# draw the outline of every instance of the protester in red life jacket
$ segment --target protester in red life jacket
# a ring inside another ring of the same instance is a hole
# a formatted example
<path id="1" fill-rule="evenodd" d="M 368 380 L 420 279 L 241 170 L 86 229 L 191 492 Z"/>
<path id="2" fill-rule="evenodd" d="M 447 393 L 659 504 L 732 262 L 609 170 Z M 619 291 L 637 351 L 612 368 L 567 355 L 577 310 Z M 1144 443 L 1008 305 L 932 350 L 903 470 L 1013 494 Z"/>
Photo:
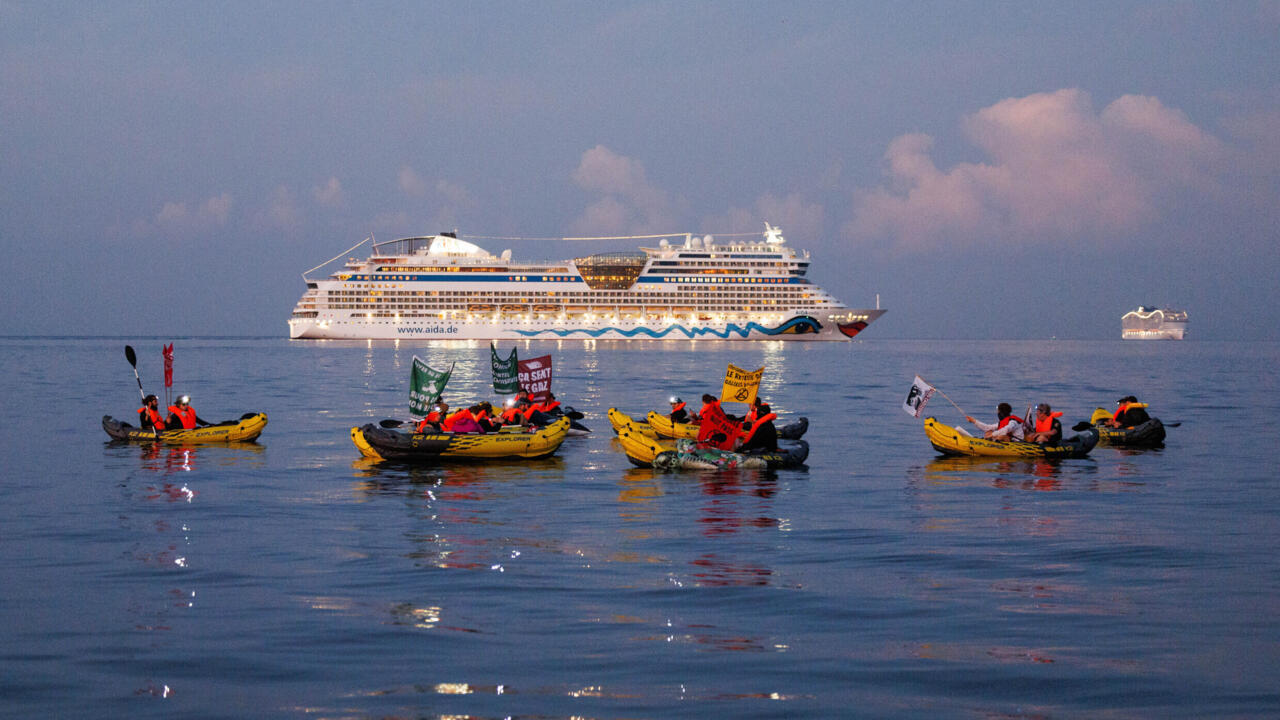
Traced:
<path id="1" fill-rule="evenodd" d="M 1150 417 L 1142 405 L 1137 400 L 1135 396 L 1130 395 L 1119 399 L 1118 407 L 1112 418 L 1106 421 L 1107 425 L 1114 428 L 1125 427 L 1132 427 L 1149 421 Z"/>
<path id="2" fill-rule="evenodd" d="M 442 432 L 441 423 L 447 415 L 448 407 L 447 403 L 441 399 L 437 403 L 434 410 L 426 415 L 418 424 L 415 430 L 419 433 L 429 432 Z"/>
<path id="3" fill-rule="evenodd" d="M 521 424 L 524 418 L 523 412 L 516 407 L 514 400 L 509 400 L 508 405 L 504 410 L 500 417 L 502 424 L 507 425 L 514 425 Z"/>
<path id="4" fill-rule="evenodd" d="M 190 396 L 182 395 L 177 398 L 175 405 L 168 406 L 169 414 L 166 420 L 166 429 L 194 429 L 198 426 L 207 426 L 212 424 L 198 417 L 195 410 L 190 404 Z"/>
<path id="5" fill-rule="evenodd" d="M 476 419 L 473 410 L 476 408 L 465 408 L 457 412 L 446 421 L 449 425 L 450 431 L 456 434 L 482 434 L 484 431 Z"/>
<path id="6" fill-rule="evenodd" d="M 158 409 L 158 398 L 154 395 L 147 395 L 144 399 L 144 406 L 138 410 L 139 422 L 139 426 L 144 430 L 151 430 L 158 433 L 166 429 L 166 424 Z"/>
<path id="7" fill-rule="evenodd" d="M 671 411 L 668 418 L 674 423 L 688 424 L 692 421 L 686 408 L 686 404 L 678 397 L 672 397 L 670 399 Z"/>
<path id="8" fill-rule="evenodd" d="M 741 452 L 777 452 L 777 431 L 772 421 L 778 417 L 771 410 L 768 404 L 762 402 L 757 398 L 748 417 L 752 421 L 738 449 Z"/>
<path id="9" fill-rule="evenodd" d="M 535 405 L 535 409 L 540 412 L 549 416 L 556 414 L 556 410 L 560 407 L 560 402 L 555 397 L 553 393 L 548 392 L 546 399 L 541 404 Z"/>
<path id="10" fill-rule="evenodd" d="M 972 423 L 984 432 L 984 438 L 1001 441 L 1010 440 L 1024 440 L 1024 419 L 1012 414 L 1011 405 L 1001 402 L 997 407 L 997 424 L 984 423 L 966 415 L 966 420 Z"/>
<path id="11" fill-rule="evenodd" d="M 1056 445 L 1062 440 L 1062 427 L 1058 418 L 1062 416 L 1063 412 L 1053 412 L 1047 403 L 1042 403 L 1036 406 L 1036 414 L 1034 432 L 1026 437 L 1028 441 L 1051 445 Z"/>

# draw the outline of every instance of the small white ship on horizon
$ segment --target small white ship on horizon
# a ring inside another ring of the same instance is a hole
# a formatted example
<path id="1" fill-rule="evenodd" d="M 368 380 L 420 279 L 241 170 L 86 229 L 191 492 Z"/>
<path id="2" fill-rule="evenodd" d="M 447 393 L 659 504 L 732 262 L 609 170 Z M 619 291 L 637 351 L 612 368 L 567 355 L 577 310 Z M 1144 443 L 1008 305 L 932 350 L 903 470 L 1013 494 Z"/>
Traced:
<path id="1" fill-rule="evenodd" d="M 1122 338 L 1128 340 L 1184 340 L 1188 318 L 1186 311 L 1169 308 L 1149 308 L 1141 305 L 1137 310 L 1130 311 L 1122 316 Z"/>
<path id="2" fill-rule="evenodd" d="M 808 279 L 810 253 L 789 248 L 779 228 L 765 224 L 765 232 L 748 234 L 754 240 L 724 240 L 690 234 L 646 237 L 659 240 L 658 246 L 627 252 L 601 253 L 566 261 L 531 263 L 513 263 L 509 249 L 497 256 L 451 232 L 374 243 L 367 259 L 349 258 L 343 267 L 326 278 L 308 277 L 337 257 L 302 274 L 306 287 L 289 320 L 291 339 L 573 339 L 850 340 L 883 314 L 877 296 L 876 309 L 851 309 Z"/>

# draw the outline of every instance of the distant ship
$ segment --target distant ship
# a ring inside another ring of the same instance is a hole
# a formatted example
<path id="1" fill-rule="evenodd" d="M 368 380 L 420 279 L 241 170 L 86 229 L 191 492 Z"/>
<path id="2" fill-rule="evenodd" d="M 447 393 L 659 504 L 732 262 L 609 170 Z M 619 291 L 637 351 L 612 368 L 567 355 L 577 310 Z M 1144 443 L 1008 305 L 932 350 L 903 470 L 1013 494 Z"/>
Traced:
<path id="1" fill-rule="evenodd" d="M 291 339 L 361 338 L 532 339 L 850 340 L 886 311 L 848 307 L 806 277 L 811 262 L 808 253 L 788 247 L 779 228 L 766 224 L 764 234 L 750 234 L 755 239 L 724 242 L 711 236 L 647 236 L 660 240 L 658 247 L 598 254 L 572 260 L 529 264 L 512 262 L 509 250 L 496 256 L 450 232 L 374 243 L 367 259 L 350 258 L 341 269 L 324 279 L 307 276 L 333 260 L 302 274 L 307 287 L 289 319 Z"/>
<path id="2" fill-rule="evenodd" d="M 1149 308 L 1142 306 L 1122 316 L 1122 338 L 1138 340 L 1184 340 L 1188 318 L 1186 311 L 1167 308 Z"/>

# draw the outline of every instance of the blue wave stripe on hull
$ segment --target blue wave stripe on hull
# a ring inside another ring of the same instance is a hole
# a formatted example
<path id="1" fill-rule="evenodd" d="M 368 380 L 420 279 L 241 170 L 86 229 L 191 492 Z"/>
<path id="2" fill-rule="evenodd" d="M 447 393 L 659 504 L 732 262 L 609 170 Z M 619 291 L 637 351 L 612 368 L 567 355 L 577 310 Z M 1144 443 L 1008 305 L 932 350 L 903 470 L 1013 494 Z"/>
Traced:
<path id="1" fill-rule="evenodd" d="M 765 327 L 753 322 L 746 323 L 746 327 L 731 323 L 722 331 L 707 327 L 699 327 L 687 328 L 682 325 L 673 325 L 658 331 L 644 327 L 625 330 L 621 328 L 609 327 L 591 330 L 587 328 L 535 330 L 516 330 L 520 334 L 529 338 L 544 334 L 552 334 L 563 338 L 579 332 L 598 339 L 605 333 L 614 332 L 630 338 L 642 334 L 654 339 L 661 339 L 674 332 L 682 333 L 688 340 L 709 335 L 724 339 L 735 333 L 740 337 L 745 338 L 753 331 L 770 336 L 782 334 L 797 326 L 806 325 L 812 326 L 815 332 L 821 330 L 821 324 L 809 317 L 798 317 L 790 320 L 774 328 Z"/>

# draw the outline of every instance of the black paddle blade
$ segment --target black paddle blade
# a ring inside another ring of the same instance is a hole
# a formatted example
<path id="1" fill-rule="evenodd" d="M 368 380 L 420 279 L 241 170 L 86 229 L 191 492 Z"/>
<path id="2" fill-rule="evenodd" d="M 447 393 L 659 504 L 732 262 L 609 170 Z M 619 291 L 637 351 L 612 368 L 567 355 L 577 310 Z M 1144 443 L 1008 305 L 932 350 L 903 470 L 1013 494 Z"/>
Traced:
<path id="1" fill-rule="evenodd" d="M 1079 432 L 1093 427 L 1092 424 L 1086 421 L 1081 421 L 1072 427 L 1073 431 Z"/>
<path id="2" fill-rule="evenodd" d="M 132 366 L 136 368 L 137 358 L 136 354 L 134 350 L 131 345 L 126 345 L 125 350 L 126 357 L 128 361 Z"/>
<path id="3" fill-rule="evenodd" d="M 390 429 L 399 427 L 405 424 L 403 421 L 391 419 L 385 419 L 379 422 L 379 424 L 381 427 Z"/>

